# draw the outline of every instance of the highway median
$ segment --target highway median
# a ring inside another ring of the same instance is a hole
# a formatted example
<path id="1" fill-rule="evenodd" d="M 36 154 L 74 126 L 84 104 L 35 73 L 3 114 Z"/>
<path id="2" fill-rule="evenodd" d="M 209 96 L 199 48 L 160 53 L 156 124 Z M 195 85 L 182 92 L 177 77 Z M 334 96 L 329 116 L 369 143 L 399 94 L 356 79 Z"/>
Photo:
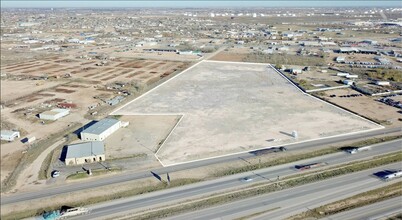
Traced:
<path id="1" fill-rule="evenodd" d="M 379 156 L 377 158 L 353 162 L 335 168 L 331 168 L 313 173 L 307 173 L 301 176 L 298 174 L 287 177 L 285 180 L 267 183 L 253 185 L 250 187 L 241 189 L 236 191 L 232 191 L 224 194 L 216 194 L 199 199 L 196 201 L 189 201 L 183 202 L 178 205 L 170 206 L 156 210 L 149 210 L 145 213 L 127 217 L 126 219 L 156 219 L 170 217 L 178 214 L 207 208 L 227 203 L 260 195 L 290 188 L 307 184 L 339 176 L 361 171 L 377 167 L 402 161 L 402 151 Z"/>

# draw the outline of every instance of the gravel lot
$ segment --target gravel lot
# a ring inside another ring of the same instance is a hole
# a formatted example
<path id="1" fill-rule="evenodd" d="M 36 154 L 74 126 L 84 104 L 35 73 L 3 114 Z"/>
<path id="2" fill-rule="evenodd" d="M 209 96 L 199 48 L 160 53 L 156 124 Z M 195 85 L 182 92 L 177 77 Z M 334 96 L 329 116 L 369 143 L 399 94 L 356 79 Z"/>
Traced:
<path id="1" fill-rule="evenodd" d="M 119 115 L 143 115 L 172 114 L 183 115 L 181 120 L 157 153 L 157 156 L 165 166 L 210 157 L 309 140 L 344 134 L 352 132 L 361 132 L 382 127 L 305 94 L 298 90 L 266 64 L 203 61 L 119 109 L 112 114 Z M 294 130 L 298 132 L 298 139 L 294 138 L 290 135 Z"/>

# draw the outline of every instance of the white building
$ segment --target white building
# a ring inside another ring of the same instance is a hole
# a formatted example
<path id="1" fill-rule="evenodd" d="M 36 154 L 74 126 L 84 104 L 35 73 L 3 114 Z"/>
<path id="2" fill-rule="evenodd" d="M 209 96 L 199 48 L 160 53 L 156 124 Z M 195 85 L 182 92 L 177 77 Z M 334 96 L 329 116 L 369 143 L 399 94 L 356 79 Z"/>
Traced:
<path id="1" fill-rule="evenodd" d="M 353 75 L 349 74 L 349 75 L 344 76 L 349 79 L 354 79 L 358 78 L 358 75 Z"/>
<path id="2" fill-rule="evenodd" d="M 65 164 L 68 165 L 76 165 L 95 162 L 100 162 L 105 160 L 104 144 L 100 141 L 95 141 L 91 142 L 88 142 L 71 145 L 67 145 L 67 152 L 65 160 Z"/>
<path id="3" fill-rule="evenodd" d="M 301 74 L 302 73 L 302 69 L 291 69 L 290 73 L 291 72 L 293 74 Z"/>
<path id="4" fill-rule="evenodd" d="M 375 84 L 381 86 L 390 86 L 390 82 L 386 81 L 376 81 Z"/>
<path id="5" fill-rule="evenodd" d="M 114 119 L 106 118 L 97 122 L 84 130 L 80 133 L 81 140 L 90 141 L 102 141 L 121 127 L 121 121 Z"/>
<path id="6" fill-rule="evenodd" d="M 20 136 L 20 132 L 18 131 L 5 130 L 1 130 L 1 140 L 12 141 L 16 140 L 15 139 L 15 138 L 19 138 Z"/>
<path id="7" fill-rule="evenodd" d="M 352 80 L 343 80 L 343 83 L 346 85 L 353 85 L 354 83 L 354 81 Z"/>
<path id="8" fill-rule="evenodd" d="M 344 63 L 345 61 L 345 57 L 337 57 L 336 60 L 337 63 Z"/>
<path id="9" fill-rule="evenodd" d="M 64 109 L 56 108 L 58 109 L 53 109 L 49 111 L 45 111 L 45 112 L 39 114 L 39 118 L 41 119 L 48 120 L 53 120 L 53 121 L 65 116 L 69 114 L 69 110 L 68 109 Z"/>
<path id="10" fill-rule="evenodd" d="M 349 73 L 338 72 L 337 74 L 338 75 L 336 76 L 345 77 L 349 75 Z"/>

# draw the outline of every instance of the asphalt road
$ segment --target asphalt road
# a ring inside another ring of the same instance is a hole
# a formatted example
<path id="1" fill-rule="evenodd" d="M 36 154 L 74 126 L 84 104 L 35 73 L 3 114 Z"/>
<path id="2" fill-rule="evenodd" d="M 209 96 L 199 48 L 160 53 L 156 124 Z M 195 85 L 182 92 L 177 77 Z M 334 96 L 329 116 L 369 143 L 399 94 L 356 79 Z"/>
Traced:
<path id="1" fill-rule="evenodd" d="M 3 205 L 25 201 L 53 196 L 65 193 L 71 193 L 77 191 L 88 189 L 92 189 L 98 187 L 135 180 L 136 180 L 153 176 L 150 170 L 134 173 L 126 173 L 104 178 L 93 180 L 95 181 L 89 181 L 65 185 L 56 187 L 50 187 L 43 190 L 31 192 L 18 193 L 8 196 L 2 196 L 1 205 Z M 360 138 L 365 138 L 377 135 L 396 133 L 401 133 L 402 128 L 393 128 L 391 129 L 381 129 L 368 132 L 355 134 L 351 135 L 328 138 L 296 144 L 286 145 L 289 150 L 300 148 L 307 149 L 313 147 L 337 143 L 343 141 L 348 141 Z M 152 172 L 159 174 L 163 174 L 205 166 L 215 164 L 238 160 L 243 160 L 251 157 L 255 157 L 255 155 L 247 152 L 237 154 L 197 161 L 171 166 L 154 169 Z"/>
<path id="2" fill-rule="evenodd" d="M 282 219 L 293 215 L 325 204 L 343 199 L 357 194 L 366 191 L 394 183 L 393 181 L 385 182 L 370 175 L 378 170 L 391 169 L 400 169 L 401 163 L 397 163 L 376 168 L 334 178 L 318 182 L 280 191 L 230 203 L 210 208 L 192 212 L 168 218 L 174 220 L 182 220 L 193 219 L 191 220 L 232 219 L 247 216 L 252 219 L 264 220 L 269 219 L 271 220 Z M 258 216 L 250 217 L 251 214 L 263 212 L 267 210 L 272 210 Z"/>
<path id="3" fill-rule="evenodd" d="M 347 211 L 336 214 L 325 218 L 327 220 L 343 219 L 354 220 L 360 220 L 365 219 L 370 220 L 381 219 L 385 219 L 388 217 L 398 214 L 402 214 L 402 197 L 397 197 L 391 199 L 376 203 Z"/>
<path id="4" fill-rule="evenodd" d="M 96 204 L 88 207 L 91 209 L 91 214 L 76 218 L 77 219 L 96 219 L 118 215 L 123 213 L 158 207 L 162 205 L 178 203 L 187 200 L 196 198 L 218 192 L 222 192 L 231 188 L 236 188 L 257 182 L 270 181 L 276 181 L 277 177 L 281 177 L 298 173 L 304 171 L 294 170 L 294 165 L 317 162 L 325 162 L 329 165 L 335 165 L 361 159 L 369 158 L 381 154 L 400 150 L 402 145 L 402 140 L 399 140 L 390 142 L 379 144 L 368 151 L 360 152 L 356 154 L 349 154 L 342 152 L 337 153 L 300 161 L 296 163 L 291 163 L 240 174 L 233 175 L 209 181 L 202 182 L 185 186 L 150 193 L 138 196 Z M 241 180 L 245 177 L 250 177 L 254 181 L 246 182 Z"/>

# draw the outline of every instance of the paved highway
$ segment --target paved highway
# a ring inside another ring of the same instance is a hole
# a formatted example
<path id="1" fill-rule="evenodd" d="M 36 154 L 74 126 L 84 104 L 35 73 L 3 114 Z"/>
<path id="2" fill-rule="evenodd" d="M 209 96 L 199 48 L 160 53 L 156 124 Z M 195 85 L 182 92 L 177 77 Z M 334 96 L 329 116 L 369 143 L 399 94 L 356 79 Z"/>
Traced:
<path id="1" fill-rule="evenodd" d="M 272 220 L 279 219 L 284 219 L 295 214 L 329 203 L 343 199 L 357 194 L 366 191 L 394 183 L 393 181 L 385 182 L 370 175 L 377 171 L 387 169 L 400 169 L 401 163 L 396 163 L 352 174 L 342 176 L 318 182 L 276 192 L 255 197 L 205 209 L 176 216 L 169 218 L 176 220 L 185 220 L 190 219 L 194 220 L 227 219 L 233 219 L 246 216 L 268 210 L 272 210 L 252 218 L 253 219 L 264 220 L 268 219 Z"/>
<path id="2" fill-rule="evenodd" d="M 109 177 L 96 180 L 71 184 L 55 187 L 50 187 L 43 190 L 31 192 L 19 193 L 8 196 L 2 196 L 1 205 L 2 205 L 37 199 L 48 197 L 65 193 L 71 193 L 77 191 L 115 184 L 149 177 L 153 177 L 149 170 L 136 173 L 126 173 Z M 307 149 L 313 147 L 337 143 L 337 142 L 354 140 L 360 138 L 368 138 L 376 135 L 398 133 L 402 133 L 402 128 L 393 128 L 389 129 L 382 129 L 369 132 L 355 134 L 351 135 L 329 138 L 289 145 L 286 146 L 289 150 L 297 148 L 302 148 Z M 195 168 L 214 164 L 223 163 L 231 161 L 250 158 L 256 155 L 249 153 L 241 153 L 239 154 L 226 156 L 198 161 L 177 165 L 155 169 L 152 171 L 159 174 L 171 173 L 177 171 Z"/>
<path id="3" fill-rule="evenodd" d="M 278 176 L 282 177 L 288 175 L 295 174 L 302 171 L 295 170 L 294 165 L 317 162 L 326 162 L 330 165 L 335 165 L 361 159 L 370 158 L 377 155 L 389 152 L 401 150 L 402 140 L 398 140 L 390 142 L 378 144 L 369 151 L 360 152 L 356 154 L 349 154 L 342 152 L 332 154 L 287 164 L 277 166 L 240 174 L 233 175 L 217 179 L 161 191 L 154 192 L 139 196 L 97 204 L 89 207 L 92 210 L 90 215 L 87 215 L 81 219 L 92 219 L 119 214 L 136 210 L 141 210 L 147 208 L 152 208 L 166 204 L 177 203 L 185 200 L 192 199 L 232 188 L 241 187 L 253 183 L 265 181 L 276 181 Z M 254 180 L 250 182 L 244 182 L 240 180 L 245 177 L 249 177 Z"/>
<path id="4" fill-rule="evenodd" d="M 402 197 L 398 197 L 376 203 L 358 208 L 343 212 L 324 218 L 327 220 L 343 219 L 354 220 L 360 220 L 365 219 L 370 220 L 385 219 L 390 216 L 398 214 L 402 214 Z"/>

